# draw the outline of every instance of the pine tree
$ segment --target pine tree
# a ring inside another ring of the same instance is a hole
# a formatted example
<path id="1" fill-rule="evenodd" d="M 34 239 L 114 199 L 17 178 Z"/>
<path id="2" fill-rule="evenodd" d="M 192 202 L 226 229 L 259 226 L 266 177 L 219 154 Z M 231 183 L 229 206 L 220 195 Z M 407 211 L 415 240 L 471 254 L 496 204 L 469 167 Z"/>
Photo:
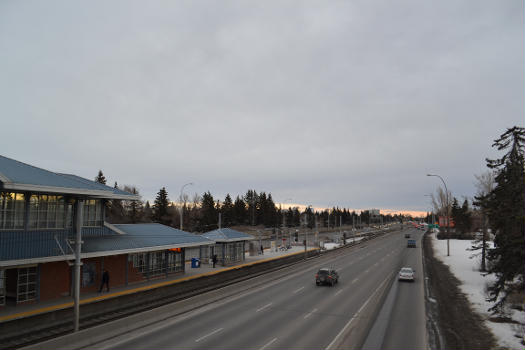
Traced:
<path id="1" fill-rule="evenodd" d="M 133 200 L 131 201 L 125 201 L 124 206 L 128 222 L 135 223 L 142 221 L 143 213 L 143 204 L 141 200 Z M 135 186 L 124 186 L 124 190 L 131 193 L 135 195 L 139 195 L 139 192 Z"/>
<path id="2" fill-rule="evenodd" d="M 150 223 L 152 215 L 152 210 L 149 201 L 146 201 L 145 205 L 144 206 L 142 220 Z"/>
<path id="3" fill-rule="evenodd" d="M 257 194 L 255 190 L 248 190 L 244 198 L 247 208 L 247 214 L 250 220 L 251 225 L 257 225 L 257 219 L 258 211 L 259 199 Z"/>
<path id="4" fill-rule="evenodd" d="M 234 208 L 232 200 L 230 195 L 228 194 L 227 194 L 221 208 L 222 218 L 223 227 L 228 227 L 232 225 L 233 224 L 234 214 Z"/>
<path id="5" fill-rule="evenodd" d="M 246 217 L 247 215 L 245 202 L 238 196 L 237 195 L 233 208 L 233 223 L 238 225 L 245 224 L 247 220 Z"/>
<path id="6" fill-rule="evenodd" d="M 169 203 L 168 194 L 165 188 L 166 187 L 162 187 L 157 194 L 153 207 L 153 211 L 152 220 L 156 222 L 165 224 L 169 224 L 170 220 L 168 216 L 168 209 Z"/>
<path id="7" fill-rule="evenodd" d="M 209 231 L 213 230 L 217 228 L 218 216 L 218 212 L 216 208 L 215 201 L 213 197 L 209 191 L 204 193 L 201 200 L 201 213 L 198 230 L 202 232 Z"/>
<path id="8" fill-rule="evenodd" d="M 490 225 L 495 234 L 494 243 L 494 248 L 489 250 L 487 258 L 491 261 L 488 272 L 496 274 L 496 280 L 489 288 L 490 300 L 496 303 L 490 310 L 495 312 L 502 311 L 508 297 L 511 293 L 523 291 L 525 287 L 524 279 L 525 275 L 525 217 L 525 164 L 524 155 L 525 129 L 521 127 L 514 127 L 509 129 L 496 140 L 492 146 L 496 147 L 499 151 L 508 150 L 501 158 L 493 160 L 487 158 L 487 166 L 496 172 L 495 187 L 486 198 Z"/>
<path id="9" fill-rule="evenodd" d="M 463 234 L 469 233 L 472 225 L 472 214 L 467 199 L 465 199 L 460 209 L 461 216 L 461 220 L 458 227 L 459 231 Z"/>
<path id="10" fill-rule="evenodd" d="M 99 170 L 98 174 L 95 178 L 95 182 L 96 182 L 106 185 L 106 179 L 104 175 L 103 174 L 102 170 Z"/>
<path id="11" fill-rule="evenodd" d="M 109 214 L 108 217 L 108 221 L 112 223 L 122 223 L 125 221 L 124 218 L 124 209 L 122 204 L 122 200 L 114 199 L 115 200 L 111 200 L 111 204 L 109 206 L 108 210 Z M 114 187 L 116 189 L 118 189 L 118 185 L 116 181 L 115 180 Z"/>

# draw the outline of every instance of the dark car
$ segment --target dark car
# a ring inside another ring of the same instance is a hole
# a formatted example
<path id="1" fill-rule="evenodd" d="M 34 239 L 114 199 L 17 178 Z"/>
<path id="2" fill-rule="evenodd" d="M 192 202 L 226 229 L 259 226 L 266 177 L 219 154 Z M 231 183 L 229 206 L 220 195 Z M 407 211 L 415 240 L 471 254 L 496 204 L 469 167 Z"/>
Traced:
<path id="1" fill-rule="evenodd" d="M 327 284 L 331 286 L 332 286 L 337 283 L 338 283 L 338 278 L 339 278 L 338 274 L 334 269 L 328 268 L 321 268 L 316 274 L 316 285 L 318 286 L 322 284 Z"/>
<path id="2" fill-rule="evenodd" d="M 411 237 L 410 233 L 405 233 L 404 237 L 406 238 L 410 238 Z"/>

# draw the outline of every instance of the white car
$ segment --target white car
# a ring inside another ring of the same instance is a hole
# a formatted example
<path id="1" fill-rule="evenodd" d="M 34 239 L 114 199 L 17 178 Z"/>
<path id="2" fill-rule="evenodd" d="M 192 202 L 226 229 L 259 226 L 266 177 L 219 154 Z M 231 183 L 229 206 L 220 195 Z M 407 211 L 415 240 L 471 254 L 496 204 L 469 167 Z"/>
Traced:
<path id="1" fill-rule="evenodd" d="M 398 280 L 401 281 L 411 281 L 413 282 L 415 278 L 415 270 L 409 267 L 402 267 L 399 273 Z"/>

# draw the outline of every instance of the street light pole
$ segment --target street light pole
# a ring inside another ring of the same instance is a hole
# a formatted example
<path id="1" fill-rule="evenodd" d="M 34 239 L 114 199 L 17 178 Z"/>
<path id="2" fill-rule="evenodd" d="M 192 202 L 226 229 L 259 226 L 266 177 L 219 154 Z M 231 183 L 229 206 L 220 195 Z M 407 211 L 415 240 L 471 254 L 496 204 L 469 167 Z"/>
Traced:
<path id="1" fill-rule="evenodd" d="M 450 248 L 449 237 L 450 239 L 449 232 L 449 203 L 448 190 L 445 182 L 442 177 L 436 174 L 427 174 L 427 176 L 432 176 L 440 178 L 444 185 L 446 194 L 446 221 L 447 229 L 446 227 L 447 241 L 447 256 L 450 256 Z"/>
<path id="2" fill-rule="evenodd" d="M 286 209 L 283 209 L 282 212 L 283 216 L 282 233 L 282 237 L 284 240 L 284 233 L 286 225 L 285 215 L 286 213 Z M 286 246 L 291 245 L 291 236 L 289 233 L 289 240 Z M 286 204 L 287 201 L 292 201 L 292 199 L 290 198 L 286 198 L 288 199 L 285 199 L 283 204 Z M 284 246 L 284 241 L 283 244 Z"/>
<path id="3" fill-rule="evenodd" d="M 180 229 L 182 232 L 183 228 L 183 207 L 181 202 L 179 211 L 180 215 Z M 183 198 L 182 197 L 184 188 L 189 185 L 193 185 L 193 183 L 191 182 L 189 183 L 187 183 L 182 186 L 180 192 L 180 197 L 179 197 L 182 203 L 183 200 Z"/>
<path id="4" fill-rule="evenodd" d="M 305 261 L 307 258 L 307 238 L 308 228 L 308 219 L 309 209 L 313 206 L 309 205 L 305 211 L 305 237 L 304 244 L 305 248 L 304 253 Z"/>

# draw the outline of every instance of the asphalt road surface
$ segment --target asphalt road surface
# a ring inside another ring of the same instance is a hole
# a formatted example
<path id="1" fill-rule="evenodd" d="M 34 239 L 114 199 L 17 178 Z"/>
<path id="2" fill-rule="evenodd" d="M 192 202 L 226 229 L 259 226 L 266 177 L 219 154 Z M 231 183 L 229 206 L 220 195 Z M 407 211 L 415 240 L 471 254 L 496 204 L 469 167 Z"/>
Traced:
<path id="1" fill-rule="evenodd" d="M 410 229 L 413 238 L 418 240 L 418 248 L 406 248 L 405 232 L 395 232 L 346 250 L 344 254 L 313 259 L 297 265 L 283 278 L 271 281 L 263 286 L 171 319 L 96 345 L 98 349 L 312 349 L 359 348 L 366 341 L 365 346 L 373 339 L 382 348 L 427 348 L 426 339 L 422 269 L 421 262 L 421 231 Z M 340 282 L 334 287 L 315 285 L 315 272 L 322 267 L 333 267 L 339 272 Z M 416 283 L 397 283 L 397 273 L 402 266 L 411 266 L 416 269 Z M 376 306 L 373 296 L 383 289 L 388 296 L 384 304 Z M 363 336 L 355 336 L 348 330 L 357 328 L 359 324 L 368 325 Z M 377 306 L 378 311 L 373 316 L 363 317 L 363 308 Z"/>

